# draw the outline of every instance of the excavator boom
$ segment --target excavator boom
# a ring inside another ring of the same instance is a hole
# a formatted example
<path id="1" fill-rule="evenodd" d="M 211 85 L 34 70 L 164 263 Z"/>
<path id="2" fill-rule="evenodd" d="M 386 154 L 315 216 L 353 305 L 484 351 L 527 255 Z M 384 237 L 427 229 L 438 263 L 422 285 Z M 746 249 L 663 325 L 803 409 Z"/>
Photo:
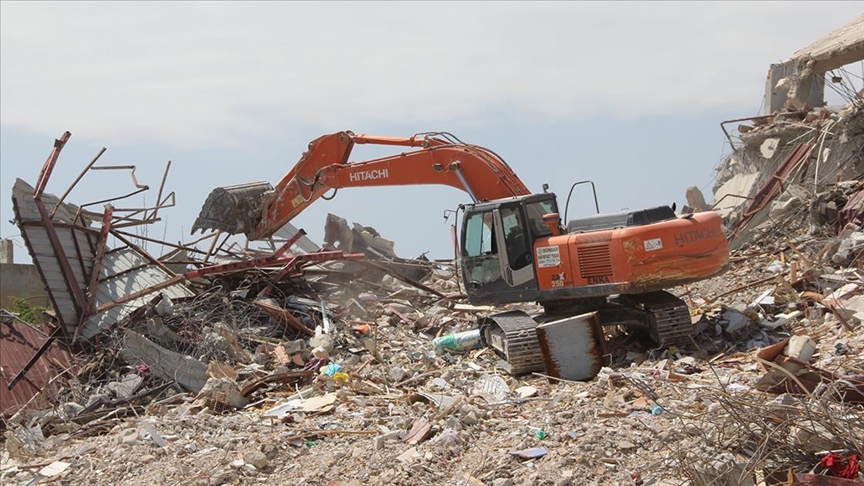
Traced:
<path id="1" fill-rule="evenodd" d="M 275 186 L 262 182 L 216 188 L 208 197 L 192 229 L 193 234 L 199 230 L 213 229 L 233 234 L 244 233 L 252 240 L 266 238 L 299 214 L 316 200 L 331 190 L 349 187 L 420 185 L 447 185 L 467 192 L 475 202 L 531 194 L 528 189 L 505 162 L 490 150 L 474 145 L 462 143 L 450 134 L 419 134 L 408 138 L 356 135 L 348 130 L 321 137 L 311 142 L 297 163 Z M 398 146 L 416 149 L 395 155 L 359 162 L 348 161 L 355 144 Z"/>

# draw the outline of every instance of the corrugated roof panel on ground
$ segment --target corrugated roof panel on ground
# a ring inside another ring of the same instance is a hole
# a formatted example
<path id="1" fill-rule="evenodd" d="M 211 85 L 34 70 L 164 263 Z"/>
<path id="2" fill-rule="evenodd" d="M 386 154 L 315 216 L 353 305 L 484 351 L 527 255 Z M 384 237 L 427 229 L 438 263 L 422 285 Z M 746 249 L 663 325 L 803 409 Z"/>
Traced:
<path id="1" fill-rule="evenodd" d="M 63 387 L 62 383 L 58 380 L 48 384 L 57 374 L 70 365 L 71 357 L 68 352 L 53 345 L 43 354 L 16 385 L 10 390 L 8 385 L 40 348 L 47 338 L 45 334 L 30 326 L 16 321 L 0 322 L 0 397 L 0 416 L 9 418 L 45 387 L 44 391 L 26 407 L 29 411 L 50 408 L 51 402 Z"/>

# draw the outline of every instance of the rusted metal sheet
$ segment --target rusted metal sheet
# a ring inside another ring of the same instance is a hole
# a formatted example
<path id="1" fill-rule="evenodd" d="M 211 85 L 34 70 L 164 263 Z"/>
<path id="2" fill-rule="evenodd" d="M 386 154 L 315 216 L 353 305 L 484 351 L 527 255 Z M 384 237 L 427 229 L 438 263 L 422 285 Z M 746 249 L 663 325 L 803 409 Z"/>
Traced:
<path id="1" fill-rule="evenodd" d="M 842 211 L 840 211 L 840 219 L 839 223 L 841 226 L 850 223 L 861 224 L 864 220 L 864 190 L 860 190 L 852 195 L 848 200 Z"/>
<path id="2" fill-rule="evenodd" d="M 97 307 L 119 300 L 124 297 L 157 286 L 173 277 L 156 265 L 150 263 L 147 258 L 131 248 L 121 248 L 105 254 L 96 294 L 96 303 Z M 138 308 L 146 304 L 151 298 L 142 295 L 141 297 L 103 311 L 96 314 L 86 321 L 81 330 L 81 337 L 86 340 L 91 338 L 110 325 L 121 320 Z M 182 284 L 177 283 L 166 287 L 160 291 L 171 299 L 193 297 L 194 293 Z"/>
<path id="3" fill-rule="evenodd" d="M 137 299 L 95 314 L 86 319 L 82 327 L 78 329 L 84 310 L 78 306 L 73 290 L 68 283 L 61 262 L 65 257 L 68 262 L 71 273 L 78 288 L 86 288 L 90 282 L 97 257 L 100 229 L 90 227 L 91 222 L 78 216 L 79 208 L 68 203 L 57 205 L 58 198 L 52 194 L 42 193 L 42 203 L 55 214 L 51 229 L 44 225 L 37 205 L 32 196 L 35 189 L 19 178 L 13 190 L 13 206 L 20 229 L 34 263 L 41 275 L 50 299 L 60 321 L 68 336 L 88 340 L 104 329 L 121 319 L 137 308 L 146 303 L 146 299 Z M 97 308 L 131 293 L 157 285 L 170 279 L 172 275 L 139 251 L 128 247 L 107 251 L 98 272 L 98 283 L 95 295 L 95 304 Z M 174 284 L 162 290 L 170 298 L 190 297 L 195 295 L 182 284 Z M 52 232 L 61 245 L 62 254 L 56 252 L 51 237 Z"/>
<path id="4" fill-rule="evenodd" d="M 44 226 L 39 210 L 33 196 L 35 188 L 18 178 L 13 188 L 12 200 L 15 217 L 34 263 L 42 278 L 48 295 L 62 326 L 69 336 L 73 335 L 80 319 L 79 311 L 74 294 L 66 279 L 61 260 L 66 257 L 73 277 L 79 282 L 86 283 L 95 258 L 97 236 L 88 232 L 89 221 L 78 219 L 78 225 L 74 224 L 78 210 L 76 206 L 66 203 L 56 209 L 53 230 L 65 256 L 57 256 L 51 237 L 52 230 Z M 50 194 L 42 194 L 42 204 L 48 209 L 54 210 L 58 199 Z"/>
<path id="5" fill-rule="evenodd" d="M 603 365 L 606 353 L 603 332 L 598 313 L 592 312 L 546 323 L 539 325 L 536 330 L 547 375 L 568 380 L 588 380 L 597 375 Z"/>
<path id="6" fill-rule="evenodd" d="M 800 360 L 782 355 L 778 355 L 774 360 L 775 364 L 787 372 L 772 368 L 756 383 L 755 388 L 761 391 L 778 394 L 784 393 L 797 394 L 813 393 L 820 384 L 832 384 L 833 392 L 827 395 L 833 399 L 847 403 L 856 404 L 864 404 L 864 375 L 841 375 L 822 369 L 818 368 Z M 796 378 L 791 380 L 790 376 Z"/>
<path id="7" fill-rule="evenodd" d="M 36 361 L 11 390 L 9 386 L 16 375 L 39 350 L 48 338 L 48 335 L 26 324 L 10 320 L 0 320 L 0 416 L 9 418 L 26 405 L 26 410 L 31 410 L 48 408 L 57 398 L 59 392 L 64 386 L 61 380 L 50 381 L 70 366 L 71 354 L 55 345 L 51 345 Z M 44 386 L 45 390 L 29 404 L 28 403 Z"/>

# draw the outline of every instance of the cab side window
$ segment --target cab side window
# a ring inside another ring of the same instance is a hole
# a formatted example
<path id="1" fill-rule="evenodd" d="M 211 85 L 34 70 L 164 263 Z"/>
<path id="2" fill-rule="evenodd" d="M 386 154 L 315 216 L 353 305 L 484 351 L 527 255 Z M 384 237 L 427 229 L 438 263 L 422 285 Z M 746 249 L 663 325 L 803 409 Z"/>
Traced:
<path id="1" fill-rule="evenodd" d="M 471 257 L 498 253 L 495 242 L 495 235 L 492 211 L 471 214 L 466 223 L 465 246 L 466 256 Z"/>

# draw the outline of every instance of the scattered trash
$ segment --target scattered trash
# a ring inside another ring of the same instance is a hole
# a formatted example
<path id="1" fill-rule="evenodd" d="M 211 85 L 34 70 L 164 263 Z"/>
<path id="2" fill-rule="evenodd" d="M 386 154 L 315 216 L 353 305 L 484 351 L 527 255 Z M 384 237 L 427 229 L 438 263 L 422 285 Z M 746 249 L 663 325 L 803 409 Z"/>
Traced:
<path id="1" fill-rule="evenodd" d="M 473 330 L 450 334 L 437 338 L 432 341 L 432 345 L 440 352 L 447 351 L 463 351 L 475 348 L 480 344 L 480 329 Z"/>
<path id="2" fill-rule="evenodd" d="M 533 448 L 519 450 L 511 450 L 509 454 L 525 459 L 534 459 L 542 457 L 546 455 L 549 451 L 544 447 L 537 447 Z"/>
<path id="3" fill-rule="evenodd" d="M 325 374 L 332 377 L 338 372 L 342 369 L 342 366 L 338 364 L 334 363 L 329 363 L 323 370 L 324 374 Z"/>
<path id="4" fill-rule="evenodd" d="M 829 452 L 820 459 L 820 467 L 832 476 L 848 479 L 859 479 L 859 459 L 857 454 L 850 454 L 847 458 L 833 452 Z"/>
<path id="5" fill-rule="evenodd" d="M 482 375 L 478 380 L 475 387 L 475 393 L 483 397 L 489 403 L 497 403 L 505 401 L 510 393 L 510 389 L 504 378 L 499 375 Z"/>
<path id="6" fill-rule="evenodd" d="M 71 465 L 71 463 L 62 461 L 56 461 L 38 470 L 38 474 L 43 477 L 47 478 L 51 478 L 59 475 L 66 471 Z"/>

